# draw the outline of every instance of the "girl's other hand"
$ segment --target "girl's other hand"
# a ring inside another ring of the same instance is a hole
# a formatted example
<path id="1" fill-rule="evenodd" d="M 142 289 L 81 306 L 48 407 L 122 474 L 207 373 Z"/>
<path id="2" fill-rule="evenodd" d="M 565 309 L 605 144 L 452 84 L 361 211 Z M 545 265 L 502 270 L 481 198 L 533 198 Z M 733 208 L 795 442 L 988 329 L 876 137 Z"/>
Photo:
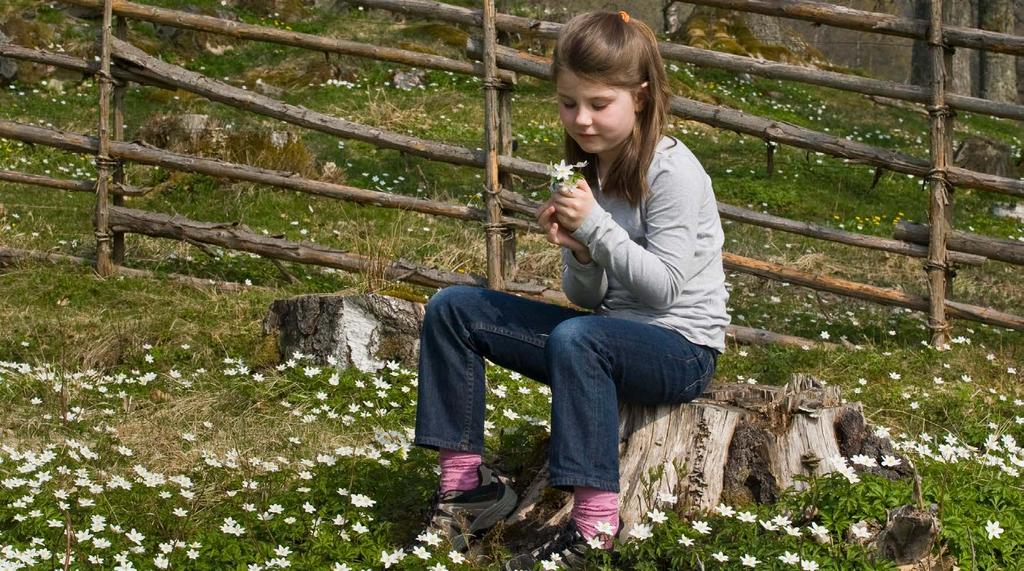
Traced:
<path id="1" fill-rule="evenodd" d="M 569 231 L 559 224 L 556 214 L 556 209 L 552 200 L 539 208 L 537 220 L 544 233 L 548 242 L 571 250 L 578 261 L 584 264 L 589 263 L 591 259 L 588 248 L 570 235 Z"/>
<path id="2" fill-rule="evenodd" d="M 596 201 L 586 179 L 579 179 L 574 187 L 570 187 L 572 192 L 565 192 L 559 191 L 554 194 L 550 202 L 556 208 L 557 220 L 566 231 L 573 232 L 579 228 L 591 211 Z"/>

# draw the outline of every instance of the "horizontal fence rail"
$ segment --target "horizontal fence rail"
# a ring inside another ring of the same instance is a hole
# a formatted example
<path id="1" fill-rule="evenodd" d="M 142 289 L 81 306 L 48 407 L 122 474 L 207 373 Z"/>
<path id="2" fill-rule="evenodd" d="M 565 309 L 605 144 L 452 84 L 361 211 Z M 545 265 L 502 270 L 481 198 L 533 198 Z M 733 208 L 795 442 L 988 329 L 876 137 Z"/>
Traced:
<path id="1" fill-rule="evenodd" d="M 336 136 L 371 143 L 379 147 L 392 149 L 423 157 L 465 166 L 485 167 L 486 152 L 401 134 L 367 126 L 296 105 L 287 104 L 266 96 L 236 87 L 175 65 L 164 62 L 123 41 L 113 39 L 113 55 L 121 61 L 137 66 L 133 71 L 142 76 L 158 79 L 176 87 L 228 105 Z M 509 171 L 524 176 L 547 177 L 547 166 L 503 155 L 499 158 L 501 166 Z"/>
<path id="2" fill-rule="evenodd" d="M 659 49 L 665 59 L 775 79 L 794 81 L 859 93 L 928 104 L 931 96 L 929 90 L 923 87 L 862 77 L 730 54 L 667 42 L 659 42 Z M 473 25 L 480 19 L 479 10 L 420 0 L 355 0 L 354 4 L 422 17 L 436 17 L 456 24 Z M 948 94 L 948 104 L 957 109 L 1024 121 L 1024 106 L 962 95 Z M 497 27 L 506 32 L 522 33 L 549 39 L 556 37 L 563 24 L 504 14 L 498 14 Z"/>
<path id="3" fill-rule="evenodd" d="M 825 3 L 802 0 L 685 0 L 689 3 L 706 6 L 759 13 L 774 16 L 811 21 L 816 23 L 855 30 L 924 40 L 928 40 L 929 21 L 924 19 L 909 19 L 882 13 L 857 10 Z M 974 28 L 943 25 L 941 37 L 942 43 L 949 46 L 971 48 L 1020 56 L 1024 55 L 1024 37 Z"/>
<path id="4" fill-rule="evenodd" d="M 486 213 L 481 209 L 404 196 L 304 178 L 285 171 L 276 171 L 162 150 L 141 144 L 112 141 L 111 156 L 138 163 L 279 187 L 311 194 L 387 208 L 395 208 L 470 221 L 487 221 Z M 718 211 L 723 218 L 753 225 L 844 244 L 916 257 L 927 257 L 927 248 L 919 245 L 919 240 L 886 239 L 760 213 L 753 210 L 718 202 Z M 90 155 L 99 146 L 95 138 L 36 126 L 0 120 L 0 136 Z M 92 193 L 95 183 L 52 178 L 11 171 L 0 171 L 0 180 Z M 502 223 L 521 231 L 539 233 L 540 229 L 534 222 L 505 216 Z M 953 261 L 969 265 L 978 265 L 985 262 L 986 256 L 977 252 L 970 253 L 952 252 Z M 533 216 L 542 204 L 514 194 L 518 210 Z M 130 191 L 113 190 L 127 196 L 142 196 L 154 190 L 129 187 Z M 994 258 L 1016 264 L 1016 256 L 997 254 Z M 505 192 L 501 197 L 503 201 L 515 193 Z"/>
<path id="5" fill-rule="evenodd" d="M 255 288 L 240 283 L 220 281 L 173 273 L 165 273 L 119 266 L 117 274 L 132 277 L 168 279 L 189 285 L 203 287 L 212 287 L 220 291 L 235 292 Z M 77 265 L 94 266 L 97 260 L 62 254 L 19 249 L 0 246 L 0 266 L 9 265 L 22 260 L 30 260 L 54 263 L 65 263 Z"/>
<path id="6" fill-rule="evenodd" d="M 931 162 L 904 153 L 841 138 L 791 124 L 746 113 L 735 109 L 701 102 L 673 94 L 670 101 L 670 109 L 674 115 L 724 129 L 812 151 L 821 152 L 855 162 L 922 177 L 931 172 Z M 1024 198 L 1024 181 L 949 166 L 946 174 L 953 184 Z M 550 60 L 506 47 L 499 47 L 497 55 L 499 65 L 523 74 L 550 80 Z"/>
<path id="7" fill-rule="evenodd" d="M 104 54 L 110 53 L 115 61 L 109 73 L 118 82 L 133 81 L 167 89 L 184 89 L 215 101 L 322 132 L 449 163 L 488 169 L 487 153 L 373 128 L 252 93 L 154 58 L 122 40 L 110 37 L 110 14 L 206 32 L 471 75 L 513 86 L 518 72 L 549 80 L 549 60 L 500 46 L 490 55 L 500 68 L 488 70 L 481 61 L 470 62 L 258 26 L 115 0 L 60 0 L 66 3 L 105 9 Z M 111 158 L 260 183 L 334 198 L 473 221 L 489 222 L 484 210 L 305 179 L 292 174 L 173 153 L 141 145 L 82 136 L 0 120 L 0 136 L 91 154 L 101 154 L 101 140 Z M 903 173 L 932 177 L 933 162 L 730 109 L 673 96 L 671 104 L 673 114 L 714 126 Z M 116 206 L 104 210 L 114 233 L 131 232 L 240 249 L 268 248 L 285 257 L 268 257 L 366 272 L 366 259 L 306 243 L 291 243 L 253 234 L 240 226 L 200 222 Z M 662 42 L 661 49 L 667 59 L 921 103 L 933 103 L 933 89 L 803 68 Z M 895 290 L 812 274 L 784 266 L 723 252 L 723 262 L 728 269 L 878 303 L 926 311 L 936 301 Z M 773 216 L 719 203 L 722 218 L 841 243 L 917 257 L 927 257 L 931 247 L 918 228 L 903 229 L 906 239 L 878 238 Z M 483 11 L 418 0 L 357 0 L 354 4 L 437 18 L 476 27 L 482 26 L 555 38 L 562 24 L 492 13 L 486 19 Z M 503 283 L 505 290 L 565 302 L 564 295 L 540 285 L 493 281 L 490 253 L 488 278 L 448 273 L 400 261 L 392 263 L 390 277 L 433 287 L 462 283 Z M 909 22 L 922 39 L 929 32 L 928 22 L 854 11 L 816 2 L 744 0 L 740 9 L 757 12 L 761 9 L 824 10 L 819 24 L 882 17 L 890 34 Z M 959 242 L 966 250 L 942 254 L 953 263 L 979 265 L 989 258 L 1021 264 L 1016 243 L 983 239 Z M 949 183 L 1024 197 L 1024 182 L 950 166 L 944 171 Z M 93 75 L 103 71 L 100 64 L 83 59 L 0 43 L 0 56 L 64 67 Z M 1014 54 L 1024 38 L 972 29 L 942 27 L 943 40 L 951 45 L 974 41 L 983 48 Z M 1022 330 L 1024 318 L 988 308 L 944 300 L 947 315 Z M 950 107 L 1014 119 L 1024 119 L 1024 106 L 940 93 Z M 81 192 L 98 183 L 55 179 L 0 170 L 0 179 Z M 547 165 L 513 157 L 509 154 L 494 156 L 503 175 L 547 177 Z M 539 204 L 493 184 L 503 209 L 532 216 Z M 492 211 L 488 229 L 498 223 L 509 229 L 539 232 L 535 223 L 506 216 L 496 219 Z M 730 335 L 751 342 L 765 341 L 778 334 L 730 326 Z M 113 195 L 138 196 L 151 191 L 116 183 L 109 186 Z M 475 60 L 487 60 L 480 42 L 470 39 L 466 53 Z M 734 0 L 694 0 L 695 4 L 729 3 Z M 488 117 L 498 112 L 495 105 L 488 106 Z"/>
<path id="8" fill-rule="evenodd" d="M 781 265 L 723 252 L 723 262 L 726 269 L 758 276 L 770 280 L 781 281 L 879 304 L 903 307 L 925 312 L 929 311 L 929 298 L 906 293 L 900 290 L 878 287 L 826 276 L 811 274 Z M 948 316 L 976 321 L 988 324 L 1024 331 L 1024 317 L 984 307 L 945 300 Z"/>
<path id="9" fill-rule="evenodd" d="M 266 26 L 260 26 L 182 11 L 143 5 L 130 2 L 117 1 L 113 3 L 114 13 L 120 16 L 154 23 L 227 36 L 240 39 L 269 42 L 323 52 L 354 56 L 480 77 L 485 76 L 482 63 L 455 60 L 441 56 L 408 50 L 380 46 L 298 32 L 288 31 Z M 99 9 L 103 7 L 103 0 L 59 0 L 63 3 Z M 501 81 L 515 83 L 515 75 L 500 69 L 497 75 Z"/>
<path id="10" fill-rule="evenodd" d="M 968 253 L 1011 264 L 1024 265 L 1024 242 L 1002 239 L 997 239 L 963 231 L 953 230 L 948 237 L 948 248 L 961 252 Z M 930 240 L 930 229 L 928 225 L 919 224 L 903 221 L 896 225 L 892 236 L 899 241 L 927 245 Z"/>
<path id="11" fill-rule="evenodd" d="M 320 196 L 379 206 L 406 210 L 470 221 L 484 221 L 488 218 L 482 209 L 451 204 L 303 178 L 286 171 L 277 171 L 194 156 L 174 153 L 140 144 L 111 141 L 109 150 L 111 157 L 142 164 L 273 186 Z M 84 154 L 94 154 L 98 149 L 98 140 L 93 137 L 0 120 L 0 137 L 20 140 Z M 522 231 L 540 231 L 536 223 L 505 216 L 501 222 Z"/>
<path id="12" fill-rule="evenodd" d="M 270 258 L 323 266 L 354 272 L 366 272 L 372 266 L 373 258 L 339 251 L 307 242 L 297 242 L 262 235 L 232 223 L 199 222 L 180 217 L 114 206 L 110 210 L 111 227 L 115 230 L 215 245 L 234 250 L 246 251 Z M 779 265 L 727 253 L 723 260 L 727 269 L 820 289 L 873 302 L 927 311 L 928 299 L 894 290 L 809 274 Z M 385 270 L 389 278 L 431 287 L 459 284 L 486 286 L 486 277 L 442 271 L 402 261 L 391 261 Z M 1024 318 L 969 304 L 955 304 L 954 316 L 1024 331 Z M 565 301 L 564 293 L 536 284 L 527 284 L 509 281 L 506 285 L 507 291 L 558 301 Z"/>

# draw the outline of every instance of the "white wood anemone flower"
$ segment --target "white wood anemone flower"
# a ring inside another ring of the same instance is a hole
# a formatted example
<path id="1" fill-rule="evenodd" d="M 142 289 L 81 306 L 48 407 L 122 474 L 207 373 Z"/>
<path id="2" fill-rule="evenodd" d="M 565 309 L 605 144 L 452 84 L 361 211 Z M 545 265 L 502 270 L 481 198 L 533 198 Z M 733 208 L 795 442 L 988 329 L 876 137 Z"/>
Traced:
<path id="1" fill-rule="evenodd" d="M 561 192 L 567 195 L 571 195 L 576 182 L 585 177 L 576 169 L 581 169 L 587 165 L 587 161 L 583 161 L 575 164 L 567 164 L 563 158 L 558 165 L 549 165 L 549 172 L 550 178 L 549 185 L 549 189 L 552 193 L 557 192 Z"/>

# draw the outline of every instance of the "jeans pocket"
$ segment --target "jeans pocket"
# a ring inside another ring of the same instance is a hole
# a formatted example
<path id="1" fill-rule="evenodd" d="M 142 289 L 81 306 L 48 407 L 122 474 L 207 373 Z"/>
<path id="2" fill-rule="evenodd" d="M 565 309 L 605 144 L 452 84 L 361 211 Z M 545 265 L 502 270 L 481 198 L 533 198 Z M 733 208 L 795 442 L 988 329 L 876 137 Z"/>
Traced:
<path id="1" fill-rule="evenodd" d="M 697 346 L 693 357 L 686 359 L 673 359 L 680 365 L 680 378 L 678 388 L 673 404 L 679 404 L 691 401 L 701 396 L 706 389 L 711 384 L 716 368 L 716 362 L 713 350 Z"/>

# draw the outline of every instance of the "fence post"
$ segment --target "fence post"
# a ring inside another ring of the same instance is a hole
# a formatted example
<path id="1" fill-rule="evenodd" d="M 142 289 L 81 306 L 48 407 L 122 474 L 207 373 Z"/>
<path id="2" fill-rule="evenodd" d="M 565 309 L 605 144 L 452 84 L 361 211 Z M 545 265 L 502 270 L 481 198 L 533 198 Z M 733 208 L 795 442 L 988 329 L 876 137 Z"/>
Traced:
<path id="1" fill-rule="evenodd" d="M 97 170 L 96 201 L 93 224 L 96 241 L 96 270 L 99 275 L 106 276 L 112 275 L 116 269 L 111 256 L 111 237 L 109 223 L 109 209 L 108 198 L 110 169 L 117 166 L 109 157 L 109 128 L 112 79 L 110 68 L 111 50 L 112 0 L 105 0 L 104 4 L 101 37 L 101 63 L 98 75 L 100 96 L 99 107 L 99 144 L 96 159 Z"/>
<path id="2" fill-rule="evenodd" d="M 127 86 L 127 81 L 120 81 L 115 85 L 113 93 L 114 114 L 113 119 L 113 136 L 116 141 L 125 141 L 124 114 L 124 99 Z M 112 251 L 114 264 L 123 265 L 125 252 L 125 236 L 123 232 L 113 232 Z M 117 160 L 112 177 L 115 187 L 122 188 L 126 181 L 124 166 L 122 160 Z M 121 40 L 127 40 L 127 20 L 122 16 L 118 16 L 116 21 L 115 36 Z M 124 206 L 124 197 L 120 194 L 113 194 L 112 201 L 114 206 Z"/>
<path id="3" fill-rule="evenodd" d="M 944 44 L 942 28 L 942 0 L 932 0 L 928 41 L 931 58 L 931 77 L 932 101 L 928 109 L 931 124 L 930 141 L 931 168 L 927 175 L 930 185 L 930 195 L 929 216 L 931 228 L 928 257 L 925 266 L 928 275 L 929 293 L 929 317 L 928 326 L 932 332 L 931 342 L 933 346 L 941 348 L 949 343 L 951 327 L 946 318 L 945 302 L 952 288 L 952 272 L 947 257 L 947 238 L 952 222 L 952 187 L 947 176 L 947 168 L 951 160 L 952 140 L 953 135 L 952 112 L 945 99 L 951 68 L 951 52 Z"/>
<path id="4" fill-rule="evenodd" d="M 499 195 L 501 188 L 498 165 L 498 92 L 501 86 L 497 76 L 496 51 L 496 12 L 494 0 L 485 0 L 483 16 L 484 50 L 483 56 L 485 73 L 483 81 L 485 101 L 486 168 L 487 181 L 486 202 L 488 220 L 485 225 L 486 235 L 488 288 L 500 290 L 505 289 L 505 278 L 503 274 L 502 247 L 505 228 L 500 221 L 502 213 Z"/>
<path id="5" fill-rule="evenodd" d="M 506 83 L 498 93 L 499 119 L 499 144 L 500 154 L 508 156 L 513 155 L 512 114 L 512 101 L 513 85 Z M 516 232 L 514 228 L 506 227 L 503 232 L 503 251 L 502 255 L 503 267 L 502 274 L 505 279 L 511 281 L 515 280 L 517 269 L 516 251 L 517 243 Z M 513 177 L 511 172 L 501 171 L 499 175 L 500 188 L 511 190 L 513 186 Z"/>

